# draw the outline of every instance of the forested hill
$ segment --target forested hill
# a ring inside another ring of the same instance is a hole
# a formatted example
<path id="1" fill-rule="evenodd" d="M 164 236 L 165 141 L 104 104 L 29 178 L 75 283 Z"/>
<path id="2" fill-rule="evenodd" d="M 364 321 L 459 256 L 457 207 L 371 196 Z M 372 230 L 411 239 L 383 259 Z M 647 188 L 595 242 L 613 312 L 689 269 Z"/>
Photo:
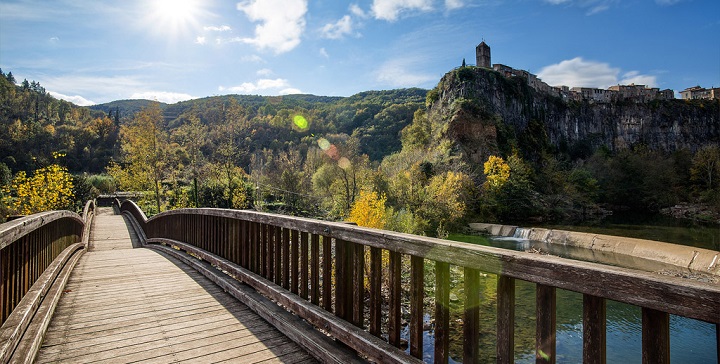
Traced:
<path id="1" fill-rule="evenodd" d="M 252 153 L 266 149 L 278 151 L 302 144 L 306 147 L 313 143 L 300 140 L 309 135 L 338 135 L 355 136 L 359 142 L 360 152 L 377 161 L 401 148 L 399 132 L 412 121 L 413 113 L 424 105 L 427 90 L 417 88 L 397 90 L 363 92 L 349 97 L 333 97 L 309 95 L 292 95 L 272 97 L 245 95 L 214 96 L 171 104 L 148 100 L 120 100 L 88 107 L 80 107 L 66 101 L 54 98 L 39 83 L 24 81 L 18 84 L 11 73 L 3 73 L 0 79 L 0 161 L 14 174 L 19 171 L 29 171 L 52 163 L 54 151 L 65 154 L 63 163 L 74 173 L 103 173 L 111 160 L 120 160 L 119 127 L 132 120 L 137 113 L 152 104 L 158 104 L 162 111 L 167 131 L 171 132 L 181 127 L 195 116 L 208 127 L 231 123 L 250 128 L 239 132 L 236 142 L 243 155 L 238 162 L 246 169 Z M 309 123 L 306 131 L 293 126 L 292 118 L 301 114 Z M 206 155 L 212 154 L 212 139 L 204 151 Z"/>

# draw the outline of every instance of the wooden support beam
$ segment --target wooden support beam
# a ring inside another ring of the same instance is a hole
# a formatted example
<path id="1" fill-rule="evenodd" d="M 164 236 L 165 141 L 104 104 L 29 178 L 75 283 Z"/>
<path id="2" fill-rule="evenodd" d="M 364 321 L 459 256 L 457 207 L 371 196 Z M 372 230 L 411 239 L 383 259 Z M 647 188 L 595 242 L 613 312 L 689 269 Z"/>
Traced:
<path id="1" fill-rule="evenodd" d="M 514 335 L 515 313 L 515 279 L 499 274 L 497 286 L 497 342 L 496 347 L 497 363 L 514 363 Z"/>
<path id="2" fill-rule="evenodd" d="M 556 291 L 555 287 L 538 284 L 536 286 L 536 364 L 544 364 L 548 363 L 553 364 L 556 362 Z"/>
<path id="3" fill-rule="evenodd" d="M 646 308 L 642 308 L 642 362 L 645 364 L 670 364 L 670 335 L 669 314 L 659 311 Z"/>
<path id="4" fill-rule="evenodd" d="M 450 308 L 449 310 L 450 301 L 449 297 L 450 291 L 450 264 L 442 262 L 435 262 L 435 269 L 436 278 L 435 287 L 435 329 L 434 362 L 442 364 L 448 363 L 449 355 L 449 324 Z"/>
<path id="5" fill-rule="evenodd" d="M 423 326 L 424 312 L 423 308 L 424 304 L 424 259 L 420 257 L 411 256 L 410 300 L 410 354 L 418 359 L 422 359 L 423 353 Z"/>
<path id="6" fill-rule="evenodd" d="M 588 364 L 594 363 L 601 364 L 606 363 L 606 300 L 600 297 L 588 295 L 583 295 L 583 363 Z"/>
<path id="7" fill-rule="evenodd" d="M 479 364 L 480 313 L 480 271 L 470 268 L 464 268 L 464 281 L 465 303 L 463 323 L 463 364 Z"/>

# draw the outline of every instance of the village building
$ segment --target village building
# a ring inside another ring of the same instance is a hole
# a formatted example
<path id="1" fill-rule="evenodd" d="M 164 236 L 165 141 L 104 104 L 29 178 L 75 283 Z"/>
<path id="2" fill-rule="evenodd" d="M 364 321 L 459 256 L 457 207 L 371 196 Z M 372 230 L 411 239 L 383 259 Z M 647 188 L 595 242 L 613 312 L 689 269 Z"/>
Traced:
<path id="1" fill-rule="evenodd" d="M 685 100 L 708 99 L 720 99 L 720 88 L 711 88 L 707 89 L 702 87 L 698 86 L 690 87 L 682 91 L 680 91 L 681 99 Z"/>

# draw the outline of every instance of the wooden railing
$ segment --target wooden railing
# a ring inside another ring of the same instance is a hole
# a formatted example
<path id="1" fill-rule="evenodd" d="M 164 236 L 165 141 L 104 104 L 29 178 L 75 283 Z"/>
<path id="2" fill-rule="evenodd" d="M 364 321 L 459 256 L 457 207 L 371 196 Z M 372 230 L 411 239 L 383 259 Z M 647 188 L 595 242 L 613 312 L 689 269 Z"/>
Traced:
<path id="1" fill-rule="evenodd" d="M 20 358 L 31 356 L 42 338 L 41 334 L 47 325 L 68 274 L 76 262 L 87 243 L 91 221 L 94 215 L 94 201 L 87 201 L 82 216 L 70 211 L 52 211 L 34 214 L 0 225 L 0 325 L 0 362 L 6 362 L 17 350 L 22 351 Z M 40 310 L 45 313 L 40 317 L 35 316 Z M 18 349 L 19 344 L 25 347 Z M 28 340 L 21 344 L 21 340 Z"/>
<path id="2" fill-rule="evenodd" d="M 165 212 L 148 219 L 134 203 L 126 200 L 120 208 L 136 218 L 149 243 L 164 243 L 179 248 L 207 261 L 267 296 L 365 356 L 379 362 L 407 362 L 423 356 L 423 326 L 426 264 L 434 269 L 434 359 L 436 363 L 448 363 L 449 331 L 450 273 L 459 271 L 464 282 L 463 363 L 476 363 L 481 355 L 478 351 L 480 317 L 479 310 L 479 280 L 481 272 L 497 275 L 497 323 L 495 356 L 498 363 L 509 363 L 514 361 L 515 296 L 516 279 L 536 284 L 536 362 L 556 362 L 556 288 L 583 293 L 583 359 L 585 363 L 604 363 L 606 356 L 606 299 L 642 307 L 642 357 L 644 363 L 669 363 L 669 314 L 679 315 L 720 325 L 720 286 L 712 284 L 591 263 L 359 227 L 345 224 L 248 211 L 213 209 L 184 209 Z M 409 305 L 409 356 L 386 348 L 401 346 L 401 304 Z M 409 261 L 409 280 L 403 270 L 403 262 Z M 384 300 L 382 291 L 390 293 Z"/>

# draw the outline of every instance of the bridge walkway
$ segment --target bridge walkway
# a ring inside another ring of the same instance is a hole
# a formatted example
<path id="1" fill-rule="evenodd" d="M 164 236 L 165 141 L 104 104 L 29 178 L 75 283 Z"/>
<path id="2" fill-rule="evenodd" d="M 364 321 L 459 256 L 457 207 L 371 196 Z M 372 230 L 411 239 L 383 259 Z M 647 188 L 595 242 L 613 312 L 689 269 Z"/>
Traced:
<path id="1" fill-rule="evenodd" d="M 303 363 L 316 361 L 307 352 L 230 295 L 193 269 L 171 257 L 150 249 L 138 248 L 137 238 L 122 215 L 115 215 L 110 208 L 101 208 L 94 220 L 89 247 L 73 271 L 50 324 L 36 362 L 156 362 L 161 363 L 182 362 Z"/>

